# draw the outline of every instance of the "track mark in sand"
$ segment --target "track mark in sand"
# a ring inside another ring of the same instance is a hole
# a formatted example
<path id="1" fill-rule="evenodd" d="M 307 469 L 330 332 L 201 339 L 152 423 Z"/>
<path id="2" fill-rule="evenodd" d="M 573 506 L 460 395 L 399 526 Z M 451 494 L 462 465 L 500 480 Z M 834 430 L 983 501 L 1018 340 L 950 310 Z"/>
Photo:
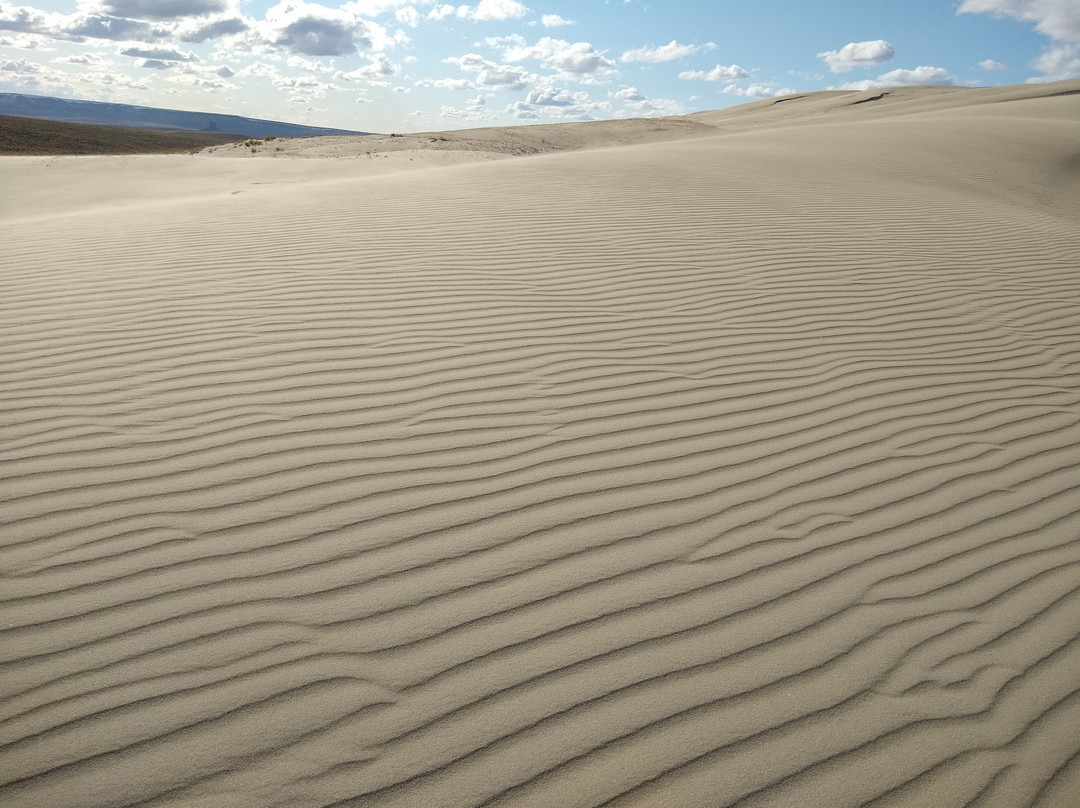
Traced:
<path id="1" fill-rule="evenodd" d="M 59 236 L 48 221 L 20 223 L 0 308 L 0 649 L 0 801 L 13 806 L 187 805 L 244 795 L 248 805 L 406 806 L 974 804 L 1059 806 L 1078 781 L 1080 565 L 1080 240 L 1055 207 L 997 186 L 1052 164 L 1075 125 L 1006 129 L 1039 140 L 1013 174 L 1009 148 L 976 158 L 955 147 L 956 123 L 925 118 L 937 134 L 915 159 L 873 120 L 816 150 L 792 132 L 573 154 L 291 189 L 291 216 L 277 221 L 226 196 L 126 222 L 89 212 Z"/>

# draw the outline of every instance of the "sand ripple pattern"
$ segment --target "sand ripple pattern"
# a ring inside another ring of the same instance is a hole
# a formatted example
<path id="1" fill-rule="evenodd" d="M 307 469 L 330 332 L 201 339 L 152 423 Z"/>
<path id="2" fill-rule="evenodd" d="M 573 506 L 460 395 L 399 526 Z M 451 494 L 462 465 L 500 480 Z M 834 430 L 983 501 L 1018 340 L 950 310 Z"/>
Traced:
<path id="1" fill-rule="evenodd" d="M 406 174 L 249 189 L 224 198 L 45 219 L 4 228 L 0 336 L 0 803 L 6 806 L 1068 806 L 1080 792 L 1080 240 L 1075 220 L 1078 119 L 979 111 L 536 157 Z"/>

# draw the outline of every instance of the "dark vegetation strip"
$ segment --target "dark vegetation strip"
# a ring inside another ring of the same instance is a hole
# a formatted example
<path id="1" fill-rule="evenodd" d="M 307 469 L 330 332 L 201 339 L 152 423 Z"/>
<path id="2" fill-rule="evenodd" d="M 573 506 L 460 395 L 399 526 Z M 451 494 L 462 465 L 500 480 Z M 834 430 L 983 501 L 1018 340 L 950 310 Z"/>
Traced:
<path id="1" fill-rule="evenodd" d="M 142 129 L 118 126 L 71 123 L 4 115 L 0 115 L 0 155 L 80 155 L 170 153 L 200 150 L 217 144 L 245 140 L 245 136 L 232 133 Z"/>

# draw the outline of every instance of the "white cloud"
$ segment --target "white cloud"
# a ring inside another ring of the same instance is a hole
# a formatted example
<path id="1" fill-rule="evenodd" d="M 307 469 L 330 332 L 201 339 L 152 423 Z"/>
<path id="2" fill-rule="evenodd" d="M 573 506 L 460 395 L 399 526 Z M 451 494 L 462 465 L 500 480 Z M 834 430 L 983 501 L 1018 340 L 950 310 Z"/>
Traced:
<path id="1" fill-rule="evenodd" d="M 516 0 L 481 0 L 474 8 L 463 4 L 453 11 L 459 18 L 480 21 L 505 21 L 513 19 L 518 19 L 527 15 L 531 10 Z"/>
<path id="2" fill-rule="evenodd" d="M 53 61 L 60 63 L 94 65 L 101 65 L 106 61 L 96 54 L 90 53 L 84 53 L 82 54 L 59 58 Z"/>
<path id="3" fill-rule="evenodd" d="M 433 20 L 441 20 L 455 13 L 455 6 L 448 4 L 443 4 L 435 7 L 428 13 L 427 18 Z"/>
<path id="4" fill-rule="evenodd" d="M 516 118 L 526 120 L 536 120 L 540 117 L 531 106 L 524 102 L 518 101 L 506 107 L 505 112 Z"/>
<path id="5" fill-rule="evenodd" d="M 66 26 L 66 18 L 59 14 L 43 12 L 33 8 L 16 6 L 0 6 L 0 30 L 7 30 L 29 34 L 36 34 L 57 36 L 62 34 Z"/>
<path id="6" fill-rule="evenodd" d="M 816 54 L 819 58 L 823 59 L 833 73 L 847 72 L 856 67 L 866 67 L 891 61 L 894 56 L 894 49 L 892 45 L 884 40 L 869 41 L 848 43 L 838 51 L 827 51 Z"/>
<path id="7" fill-rule="evenodd" d="M 1008 17 L 1027 22 L 1035 22 L 1035 31 L 1066 44 L 1047 47 L 1031 66 L 1043 74 L 1028 81 L 1033 82 L 1053 81 L 1080 77 L 1080 2 L 1076 0 L 963 0 L 956 13 L 989 13 L 999 17 Z"/>
<path id="8" fill-rule="evenodd" d="M 443 61 L 456 64 L 463 70 L 477 73 L 475 83 L 481 86 L 513 90 L 523 90 L 532 82 L 533 76 L 523 68 L 511 65 L 501 65 L 490 61 L 477 54 L 467 54 L 460 57 L 449 57 Z"/>
<path id="9" fill-rule="evenodd" d="M 611 97 L 622 103 L 624 110 L 620 115 L 625 116 L 630 114 L 640 117 L 652 117 L 679 114 L 686 111 L 680 102 L 671 99 L 659 98 L 648 98 L 635 87 L 626 87 L 611 94 Z"/>
<path id="10" fill-rule="evenodd" d="M 131 79 L 130 77 L 111 73 L 97 72 L 80 74 L 77 78 L 82 82 L 87 84 L 114 88 L 144 90 L 148 90 L 149 86 L 142 81 Z"/>
<path id="11" fill-rule="evenodd" d="M 341 7 L 349 12 L 364 16 L 373 17 L 399 9 L 413 6 L 418 2 L 422 5 L 429 5 L 432 0 L 352 0 L 342 4 Z"/>
<path id="12" fill-rule="evenodd" d="M 149 22 L 94 13 L 83 13 L 68 15 L 42 11 L 30 7 L 0 6 L 0 30 L 5 30 L 79 42 L 87 38 L 111 41 L 140 41 L 147 42 L 169 36 L 171 32 L 170 28 Z"/>
<path id="13" fill-rule="evenodd" d="M 565 107 L 572 106 L 585 98 L 584 94 L 572 94 L 565 90 L 557 90 L 551 87 L 536 87 L 529 92 L 526 98 L 526 103 L 530 105 L 543 106 L 558 106 Z"/>
<path id="14" fill-rule="evenodd" d="M 734 85 L 730 85 L 724 88 L 722 92 L 726 94 L 749 98 L 769 98 L 777 96 L 788 95 L 796 93 L 795 89 L 786 87 L 777 89 L 767 85 L 757 84 L 753 84 L 743 88 Z"/>
<path id="15" fill-rule="evenodd" d="M 36 63 L 30 62 L 25 59 L 20 59 L 16 60 L 8 60 L 0 61 L 0 71 L 5 72 L 27 74 L 38 73 L 42 71 L 42 66 Z"/>
<path id="16" fill-rule="evenodd" d="M 266 22 L 259 27 L 264 37 L 271 44 L 294 53 L 312 56 L 342 56 L 373 49 L 374 45 L 371 25 L 349 12 L 299 0 L 298 2 L 281 2 L 266 11 Z"/>
<path id="17" fill-rule="evenodd" d="M 665 45 L 632 49 L 624 52 L 620 58 L 621 62 L 641 62 L 658 63 L 678 60 L 702 51 L 716 50 L 716 43 L 710 42 L 700 46 L 679 43 L 673 40 Z"/>
<path id="18" fill-rule="evenodd" d="M 570 45 L 557 54 L 550 62 L 553 67 L 563 72 L 578 75 L 604 73 L 614 70 L 615 63 L 605 57 L 590 44 L 585 42 L 578 42 Z"/>
<path id="19" fill-rule="evenodd" d="M 978 67 L 984 70 L 991 71 L 1002 70 L 1007 69 L 1005 65 L 993 59 L 986 59 L 978 63 Z"/>
<path id="20" fill-rule="evenodd" d="M 516 48 L 521 48 L 526 45 L 526 41 L 523 36 L 516 34 L 491 37 L 485 37 L 483 42 L 490 47 L 503 50 L 504 53 Z"/>
<path id="21" fill-rule="evenodd" d="M 562 18 L 559 14 L 546 14 L 541 16 L 541 24 L 547 28 L 551 28 L 572 25 L 573 21 Z"/>
<path id="22" fill-rule="evenodd" d="M 538 61 L 562 73 L 580 77 L 589 75 L 609 73 L 615 71 L 615 63 L 593 47 L 590 43 L 582 42 L 570 43 L 564 40 L 544 36 L 534 45 L 530 46 L 522 44 L 507 49 L 504 59 L 509 62 Z M 517 41 L 507 39 L 507 44 Z"/>
<path id="23" fill-rule="evenodd" d="M 184 29 L 179 30 L 179 38 L 184 42 L 200 43 L 210 39 L 217 39 L 223 37 L 242 33 L 248 29 L 249 25 L 245 20 L 233 17 L 208 22 Z"/>
<path id="24" fill-rule="evenodd" d="M 734 64 L 729 66 L 716 65 L 711 71 L 683 71 L 678 74 L 678 79 L 689 80 L 722 81 L 734 81 L 746 78 L 751 78 L 750 74 L 739 66 Z"/>
<path id="25" fill-rule="evenodd" d="M 395 18 L 398 22 L 415 29 L 419 25 L 420 17 L 419 12 L 411 5 L 406 7 L 395 10 Z"/>
<path id="26" fill-rule="evenodd" d="M 311 99 L 324 97 L 329 90 L 338 88 L 323 82 L 312 76 L 301 76 L 299 77 L 279 77 L 272 80 L 273 85 L 279 89 L 292 93 L 290 101 L 296 103 L 308 103 Z"/>
<path id="27" fill-rule="evenodd" d="M 184 52 L 170 48 L 148 48 L 130 47 L 119 50 L 119 55 L 154 60 L 174 62 L 192 62 L 199 61 L 198 56 L 191 52 Z"/>
<path id="28" fill-rule="evenodd" d="M 442 78 L 438 79 L 420 79 L 415 82 L 416 86 L 425 87 L 432 87 L 460 91 L 469 91 L 477 89 L 474 83 L 467 79 L 447 78 Z"/>
<path id="29" fill-rule="evenodd" d="M 1080 4 L 1075 0 L 963 0 L 956 13 L 989 13 L 999 16 L 1007 16 L 1023 21 L 1034 22 L 1036 30 L 1045 35 L 1064 42 L 1080 43 Z"/>
<path id="30" fill-rule="evenodd" d="M 400 69 L 398 65 L 393 64 L 387 55 L 383 53 L 372 54 L 371 60 L 368 64 L 342 75 L 346 78 L 375 79 L 395 75 Z"/>
<path id="31" fill-rule="evenodd" d="M 0 37 L 0 47 L 8 47 L 23 50 L 46 51 L 56 50 L 49 46 L 49 38 L 36 34 L 21 34 L 16 36 L 6 37 Z"/>
<path id="32" fill-rule="evenodd" d="M 493 123 L 497 117 L 486 109 L 486 98 L 480 95 L 473 98 L 467 99 L 464 107 L 460 109 L 448 106 L 443 106 L 440 113 L 440 117 L 478 123 Z"/>
<path id="33" fill-rule="evenodd" d="M 926 85 L 949 86 L 957 84 L 956 79 L 945 68 L 928 66 L 919 66 L 914 69 L 898 69 L 882 74 L 875 79 L 862 81 L 845 83 L 836 89 L 848 89 L 863 90 L 881 87 L 894 86 L 911 86 Z"/>
<path id="34" fill-rule="evenodd" d="M 956 78 L 945 69 L 940 67 L 919 66 L 912 70 L 899 69 L 888 72 L 878 77 L 878 81 L 886 85 L 903 85 L 907 86 L 922 85 L 956 85 Z"/>
<path id="35" fill-rule="evenodd" d="M 1045 49 L 1031 65 L 1044 74 L 1028 81 L 1032 83 L 1046 82 L 1076 78 L 1080 78 L 1080 45 L 1062 45 Z"/>
<path id="36" fill-rule="evenodd" d="M 226 11 L 227 5 L 226 0 L 102 0 L 100 7 L 105 14 L 120 17 L 141 20 L 172 20 L 195 16 L 202 16 Z"/>

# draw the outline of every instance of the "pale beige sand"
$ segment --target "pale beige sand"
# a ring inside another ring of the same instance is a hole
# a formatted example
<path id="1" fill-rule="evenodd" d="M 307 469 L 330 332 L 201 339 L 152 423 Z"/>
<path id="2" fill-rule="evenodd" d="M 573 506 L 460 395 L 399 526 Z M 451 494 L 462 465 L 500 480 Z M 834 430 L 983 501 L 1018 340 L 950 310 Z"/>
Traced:
<path id="1" fill-rule="evenodd" d="M 197 156 L 2 160 L 0 339 L 0 775 L 3 806 L 1075 806 L 1080 788 L 1080 82 L 995 90 L 898 89 L 862 105 L 877 92 L 821 94 L 678 119 L 357 140 L 273 142 Z"/>

